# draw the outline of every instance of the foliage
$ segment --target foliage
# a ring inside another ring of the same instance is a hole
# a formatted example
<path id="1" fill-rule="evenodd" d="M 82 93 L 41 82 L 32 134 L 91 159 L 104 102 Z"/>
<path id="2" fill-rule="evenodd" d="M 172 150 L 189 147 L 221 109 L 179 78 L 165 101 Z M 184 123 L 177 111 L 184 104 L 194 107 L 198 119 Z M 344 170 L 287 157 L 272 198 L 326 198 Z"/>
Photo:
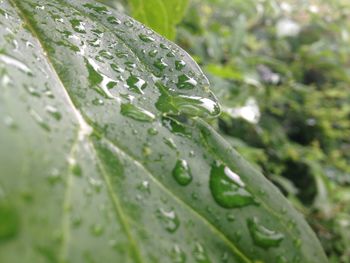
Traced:
<path id="1" fill-rule="evenodd" d="M 280 188 L 283 192 L 306 217 L 317 233 L 332 262 L 350 262 L 350 204 L 350 80 L 350 22 L 349 16 L 350 6 L 347 1 L 283 1 L 193 0 L 186 16 L 179 28 L 177 42 L 188 51 L 200 64 L 210 79 L 212 89 L 223 105 L 223 112 L 216 126 L 218 131 L 273 182 Z"/>
<path id="2" fill-rule="evenodd" d="M 175 27 L 182 19 L 188 4 L 188 0 L 128 0 L 131 8 L 131 13 L 134 18 L 155 30 L 157 32 L 171 40 L 175 38 Z"/>
<path id="3" fill-rule="evenodd" d="M 71 0 L 7 0 L 0 3 L 1 42 L 0 63 L 0 117 L 0 165 L 1 169 L 0 194 L 0 262 L 137 262 L 238 262 L 327 262 L 320 243 L 306 222 L 275 187 L 241 157 L 205 120 L 213 123 L 220 110 L 218 103 L 208 87 L 209 83 L 198 66 L 186 52 L 134 20 L 93 1 Z"/>

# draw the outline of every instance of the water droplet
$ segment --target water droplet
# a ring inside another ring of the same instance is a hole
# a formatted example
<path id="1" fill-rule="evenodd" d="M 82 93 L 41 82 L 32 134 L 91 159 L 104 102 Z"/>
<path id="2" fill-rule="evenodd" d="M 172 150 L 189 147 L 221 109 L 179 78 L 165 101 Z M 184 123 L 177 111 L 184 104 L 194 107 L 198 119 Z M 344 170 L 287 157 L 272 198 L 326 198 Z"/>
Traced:
<path id="1" fill-rule="evenodd" d="M 147 43 L 152 42 L 156 41 L 153 39 L 155 38 L 153 38 L 149 36 L 144 34 L 140 34 L 139 37 L 142 41 Z"/>
<path id="2" fill-rule="evenodd" d="M 86 59 L 85 60 L 86 65 L 88 72 L 88 77 L 90 84 L 95 89 L 97 85 L 100 89 L 95 90 L 101 94 L 105 97 L 110 99 L 115 98 L 110 92 L 109 89 L 118 83 L 110 78 L 101 72 L 100 72 L 98 64 L 96 64 L 96 62 L 90 58 Z"/>
<path id="3" fill-rule="evenodd" d="M 51 129 L 50 127 L 37 112 L 32 109 L 29 112 L 30 114 L 33 118 L 39 125 L 42 128 L 46 131 L 50 131 Z"/>
<path id="4" fill-rule="evenodd" d="M 174 210 L 167 211 L 163 209 L 158 209 L 157 212 L 157 216 L 161 221 L 161 222 L 164 227 L 168 232 L 173 233 L 178 229 L 180 225 L 180 221 L 176 214 Z"/>
<path id="5" fill-rule="evenodd" d="M 112 17 L 108 17 L 107 20 L 108 22 L 112 24 L 117 25 L 121 24 L 121 21 L 120 20 L 116 18 L 111 16 Z"/>
<path id="6" fill-rule="evenodd" d="M 163 71 L 168 65 L 164 62 L 163 58 L 160 58 L 154 62 L 154 66 L 160 70 L 161 71 Z"/>
<path id="7" fill-rule="evenodd" d="M 232 222 L 236 220 L 234 219 L 236 219 L 234 214 L 230 213 L 228 213 L 226 217 L 229 222 Z"/>
<path id="8" fill-rule="evenodd" d="M 261 225 L 256 217 L 252 218 L 254 219 L 249 219 L 247 222 L 249 230 L 250 233 L 255 244 L 263 248 L 275 247 L 279 245 L 282 240 L 283 240 L 284 236 L 283 234 L 273 230 L 271 230 Z"/>
<path id="9" fill-rule="evenodd" d="M 118 73 L 123 73 L 124 71 L 124 69 L 117 65 L 113 63 L 110 65 L 113 70 Z"/>
<path id="10" fill-rule="evenodd" d="M 131 74 L 127 80 L 127 82 L 128 88 L 137 93 L 142 94 L 143 94 L 143 89 L 145 89 L 147 85 L 147 83 L 142 79 L 136 76 L 132 75 Z"/>
<path id="11" fill-rule="evenodd" d="M 143 192 L 145 192 L 149 194 L 151 193 L 150 189 L 150 185 L 148 181 L 142 181 L 142 183 L 141 183 L 136 187 Z"/>
<path id="12" fill-rule="evenodd" d="M 173 133 L 184 136 L 189 137 L 191 137 L 192 133 L 190 129 L 184 125 L 173 118 L 171 118 L 167 116 L 163 116 L 162 118 L 162 122 L 163 126 Z"/>
<path id="13" fill-rule="evenodd" d="M 148 54 L 150 55 L 148 56 L 154 57 L 158 54 L 158 50 L 156 49 L 152 50 L 150 50 Z"/>
<path id="14" fill-rule="evenodd" d="M 226 165 L 214 163 L 211 168 L 210 177 L 210 189 L 214 199 L 219 205 L 225 208 L 231 208 L 242 207 L 253 204 L 256 204 L 252 195 L 245 189 L 243 184 L 240 179 L 238 181 L 239 176 L 230 170 Z M 232 177 L 233 173 L 236 176 Z"/>
<path id="15" fill-rule="evenodd" d="M 121 111 L 120 111 L 122 115 L 126 116 L 139 121 L 150 122 L 154 121 L 155 119 L 155 115 L 152 113 L 146 110 L 136 106 L 130 103 L 126 103 L 121 105 Z"/>
<path id="16" fill-rule="evenodd" d="M 174 245 L 173 249 L 172 250 L 170 255 L 173 263 L 185 263 L 186 261 L 186 255 L 184 251 L 177 245 Z"/>
<path id="17" fill-rule="evenodd" d="M 97 5 L 88 3 L 86 4 L 83 5 L 83 6 L 100 14 L 111 14 L 111 12 L 104 6 Z"/>
<path id="18" fill-rule="evenodd" d="M 211 263 L 211 260 L 209 259 L 207 254 L 204 248 L 200 243 L 196 243 L 196 245 L 193 251 L 193 255 L 197 263 Z"/>
<path id="19" fill-rule="evenodd" d="M 192 182 L 192 176 L 189 165 L 188 164 L 186 160 L 184 160 L 182 159 L 177 161 L 174 168 L 173 169 L 172 174 L 177 183 L 183 186 L 185 186 Z"/>
<path id="20" fill-rule="evenodd" d="M 60 119 L 61 121 L 62 116 L 60 112 L 54 107 L 49 105 L 47 105 L 46 108 L 45 108 L 48 113 L 55 119 L 59 121 Z"/>
<path id="21" fill-rule="evenodd" d="M 29 94 L 35 97 L 41 97 L 40 91 L 39 91 L 35 88 L 31 86 L 24 85 L 25 89 L 27 90 Z"/>
<path id="22" fill-rule="evenodd" d="M 96 98 L 92 100 L 92 104 L 98 106 L 105 104 L 104 103 L 104 101 L 103 100 L 99 98 Z"/>
<path id="23" fill-rule="evenodd" d="M 94 189 L 98 194 L 101 190 L 103 184 L 102 183 L 102 182 L 91 177 L 89 179 L 89 183 Z"/>
<path id="24" fill-rule="evenodd" d="M 101 50 L 99 53 L 100 56 L 107 59 L 113 59 L 113 56 L 109 51 L 105 50 Z"/>
<path id="25" fill-rule="evenodd" d="M 192 78 L 187 75 L 183 74 L 178 77 L 178 81 L 177 86 L 179 89 L 192 89 L 197 85 L 197 81 L 193 78 Z"/>
<path id="26" fill-rule="evenodd" d="M 169 147 L 173 149 L 177 149 L 177 147 L 173 139 L 171 138 L 164 138 L 164 140 L 165 144 L 169 146 Z"/>
<path id="27" fill-rule="evenodd" d="M 176 60 L 175 62 L 175 66 L 176 70 L 180 70 L 184 68 L 186 66 L 186 62 L 182 60 Z"/>
<path id="28" fill-rule="evenodd" d="M 153 135 L 153 136 L 158 134 L 158 130 L 157 129 L 152 127 L 153 128 L 149 128 L 148 130 L 148 134 Z"/>
<path id="29" fill-rule="evenodd" d="M 15 130 L 15 129 L 19 128 L 18 127 L 14 120 L 10 116 L 6 116 L 5 118 L 4 116 L 4 124 L 11 129 Z"/>
<path id="30" fill-rule="evenodd" d="M 55 168 L 53 168 L 47 177 L 48 181 L 51 185 L 54 185 L 60 181 L 61 181 L 61 174 L 59 170 Z"/>
<path id="31" fill-rule="evenodd" d="M 70 20 L 71 25 L 72 25 L 73 30 L 79 33 L 86 33 L 85 28 L 85 23 L 77 19 L 74 19 Z"/>
<path id="32" fill-rule="evenodd" d="M 156 104 L 157 109 L 163 112 L 177 114 L 180 112 L 192 116 L 206 117 L 208 116 L 217 116 L 220 112 L 220 107 L 217 102 L 210 99 L 197 96 L 192 96 L 173 94 L 162 85 L 161 83 L 157 82 L 156 85 L 159 89 L 161 93 Z"/>

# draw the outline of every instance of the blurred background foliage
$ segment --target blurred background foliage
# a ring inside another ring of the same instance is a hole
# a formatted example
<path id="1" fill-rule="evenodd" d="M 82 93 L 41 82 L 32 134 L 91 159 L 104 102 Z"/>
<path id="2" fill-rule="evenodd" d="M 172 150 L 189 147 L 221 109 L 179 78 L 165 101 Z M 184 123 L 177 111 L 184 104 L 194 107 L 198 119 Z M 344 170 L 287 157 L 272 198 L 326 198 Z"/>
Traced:
<path id="1" fill-rule="evenodd" d="M 172 22 L 168 28 L 174 28 L 178 22 L 176 42 L 193 56 L 210 80 L 212 89 L 221 103 L 223 111 L 219 119 L 211 124 L 244 156 L 282 191 L 285 195 L 304 215 L 319 237 L 331 262 L 350 263 L 350 2 L 345 0 L 202 0 L 180 1 L 183 5 L 181 13 L 157 11 L 156 2 L 169 2 L 165 0 L 150 1 L 146 0 L 106 0 L 120 11 L 134 16 L 168 38 L 175 38 L 175 31 L 165 32 L 163 24 L 154 26 L 154 21 Z M 153 12 L 140 15 L 134 4 L 148 1 L 148 5 L 152 5 Z M 185 15 L 180 23 L 185 10 Z"/>

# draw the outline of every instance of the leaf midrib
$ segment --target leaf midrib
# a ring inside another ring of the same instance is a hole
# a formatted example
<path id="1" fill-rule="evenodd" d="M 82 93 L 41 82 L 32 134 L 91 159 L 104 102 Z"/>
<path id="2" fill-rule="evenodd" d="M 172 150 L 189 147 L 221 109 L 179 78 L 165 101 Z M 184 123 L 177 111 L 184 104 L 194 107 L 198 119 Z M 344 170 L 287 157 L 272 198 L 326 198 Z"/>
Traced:
<path id="1" fill-rule="evenodd" d="M 100 137 L 105 139 L 110 144 L 118 150 L 123 153 L 141 167 L 155 183 L 170 195 L 178 202 L 183 205 L 210 227 L 213 231 L 217 233 L 224 242 L 231 248 L 233 252 L 246 262 L 252 262 L 224 233 L 190 205 L 176 195 L 153 175 L 140 161 L 125 150 L 124 150 L 114 142 L 100 134 Z M 19 0 L 9 0 L 13 5 L 28 27 L 33 36 L 37 39 L 44 54 L 48 54 L 45 56 L 52 70 L 55 74 L 65 92 L 70 103 L 76 115 L 78 122 L 81 116 L 86 124 L 88 123 L 94 126 L 92 122 L 77 108 L 62 80 L 50 58 L 50 53 L 32 24 L 21 7 L 17 2 Z M 110 32 L 111 32 L 127 46 L 136 57 L 137 53 L 125 41 L 114 32 L 112 31 L 102 23 L 98 21 L 95 21 L 99 23 Z M 91 16 L 87 13 L 66 2 L 59 0 L 62 4 L 75 10 L 91 19 Z M 135 241 L 132 239 L 131 242 L 135 247 L 135 252 L 137 252 L 137 262 L 142 263 L 143 261 L 140 253 Z M 100 164 L 100 171 L 102 164 L 97 154 L 94 146 L 88 136 L 87 136 L 97 159 Z M 139 61 L 148 69 L 147 65 L 139 57 Z M 114 198 L 118 195 L 110 196 L 114 205 Z M 128 239 L 132 238 L 131 231 L 129 230 Z M 111 189 L 108 182 L 105 181 L 107 188 Z M 107 174 L 105 170 L 101 173 L 104 173 L 104 180 Z M 125 228 L 130 229 L 126 221 Z M 116 211 L 119 217 L 119 211 Z M 94 128 L 95 134 L 97 132 Z"/>

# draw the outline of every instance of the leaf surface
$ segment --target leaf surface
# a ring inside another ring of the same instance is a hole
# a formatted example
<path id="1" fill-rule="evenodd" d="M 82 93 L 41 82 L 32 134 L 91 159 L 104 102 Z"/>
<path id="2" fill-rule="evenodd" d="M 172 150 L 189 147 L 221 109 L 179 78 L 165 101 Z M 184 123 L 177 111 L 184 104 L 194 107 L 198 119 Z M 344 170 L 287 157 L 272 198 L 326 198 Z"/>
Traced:
<path id="1" fill-rule="evenodd" d="M 44 0 L 5 0 L 0 3 L 0 132 L 0 262 L 107 262 L 202 262 L 327 262 L 321 247 L 312 230 L 274 186 L 242 159 L 203 119 L 219 115 L 219 105 L 208 88 L 208 81 L 193 60 L 181 49 L 130 18 L 90 1 Z"/>

